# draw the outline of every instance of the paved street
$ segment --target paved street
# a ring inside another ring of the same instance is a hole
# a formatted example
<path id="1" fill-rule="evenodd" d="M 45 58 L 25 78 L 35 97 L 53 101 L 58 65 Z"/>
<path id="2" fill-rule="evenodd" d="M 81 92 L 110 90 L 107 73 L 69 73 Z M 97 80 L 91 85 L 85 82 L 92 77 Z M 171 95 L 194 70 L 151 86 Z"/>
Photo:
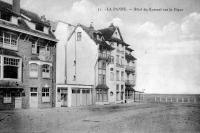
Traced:
<path id="1" fill-rule="evenodd" d="M 73 108 L 59 108 L 37 109 L 32 109 L 9 111 L 0 111 L 0 133 L 15 133 L 13 132 L 22 133 L 30 133 L 28 132 L 37 133 L 77 133 L 129 133 L 166 133 L 196 133 L 200 132 L 200 105 L 195 105 L 181 104 L 177 105 L 169 104 L 143 104 L 136 103 L 132 104 L 122 104 L 114 105 L 96 106 Z"/>

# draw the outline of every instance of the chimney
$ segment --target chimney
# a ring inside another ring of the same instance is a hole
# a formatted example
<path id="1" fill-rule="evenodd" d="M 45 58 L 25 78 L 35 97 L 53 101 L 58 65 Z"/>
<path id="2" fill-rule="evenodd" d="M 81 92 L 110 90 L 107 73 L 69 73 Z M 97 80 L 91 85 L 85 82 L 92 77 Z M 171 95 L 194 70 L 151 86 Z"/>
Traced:
<path id="1" fill-rule="evenodd" d="M 93 22 L 91 22 L 90 25 L 89 29 L 90 27 L 90 29 L 94 29 Z"/>
<path id="2" fill-rule="evenodd" d="M 13 0 L 13 9 L 12 7 L 13 11 L 14 12 L 18 14 L 20 14 L 20 0 Z"/>

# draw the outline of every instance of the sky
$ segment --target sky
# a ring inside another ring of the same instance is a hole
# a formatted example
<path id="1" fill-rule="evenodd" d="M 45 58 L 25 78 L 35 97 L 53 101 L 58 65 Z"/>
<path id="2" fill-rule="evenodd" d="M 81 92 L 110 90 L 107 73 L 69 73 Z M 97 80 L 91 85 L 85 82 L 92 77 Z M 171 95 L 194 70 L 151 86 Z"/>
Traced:
<path id="1" fill-rule="evenodd" d="M 112 23 L 120 28 L 124 40 L 135 50 L 134 53 L 137 59 L 137 74 L 136 89 L 150 93 L 185 94 L 185 93 L 190 94 L 200 93 L 200 0 L 142 0 L 76 0 L 21 0 L 21 7 L 37 13 L 40 15 L 45 15 L 47 19 L 54 20 L 60 20 L 74 24 L 80 23 L 88 26 L 92 21 L 96 29 L 108 27 Z M 126 11 L 106 10 L 104 9 L 113 9 L 119 8 L 126 9 Z M 3 1 L 11 2 L 11 0 L 5 0 Z M 103 9 L 100 11 L 97 9 Z M 156 9 L 158 10 L 151 10 Z"/>

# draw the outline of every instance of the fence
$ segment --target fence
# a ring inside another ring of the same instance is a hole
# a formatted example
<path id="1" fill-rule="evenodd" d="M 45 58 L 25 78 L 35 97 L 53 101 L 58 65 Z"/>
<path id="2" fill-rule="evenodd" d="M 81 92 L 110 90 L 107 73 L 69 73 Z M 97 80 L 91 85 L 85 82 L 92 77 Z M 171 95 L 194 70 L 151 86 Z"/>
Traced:
<path id="1" fill-rule="evenodd" d="M 147 102 L 162 103 L 189 103 L 200 104 L 200 95 L 188 95 L 170 94 L 172 95 L 168 94 L 145 94 L 144 99 Z"/>

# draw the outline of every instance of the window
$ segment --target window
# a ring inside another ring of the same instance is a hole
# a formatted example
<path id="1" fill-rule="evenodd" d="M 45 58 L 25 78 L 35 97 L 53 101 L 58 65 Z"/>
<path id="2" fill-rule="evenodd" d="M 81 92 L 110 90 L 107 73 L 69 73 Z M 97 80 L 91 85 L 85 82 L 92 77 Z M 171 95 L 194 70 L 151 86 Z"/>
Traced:
<path id="1" fill-rule="evenodd" d="M 33 97 L 37 97 L 37 88 L 35 87 L 31 87 L 30 90 L 30 96 Z"/>
<path id="2" fill-rule="evenodd" d="M 30 72 L 29 70 L 30 77 L 38 77 L 38 65 L 36 63 L 32 63 L 31 65 L 30 63 Z"/>
<path id="3" fill-rule="evenodd" d="M 119 81 L 119 71 L 116 71 L 116 80 Z"/>
<path id="4" fill-rule="evenodd" d="M 81 36 L 82 38 L 81 32 L 77 32 L 77 41 L 81 41 Z"/>
<path id="5" fill-rule="evenodd" d="M 42 66 L 42 77 L 45 78 L 50 78 L 50 65 L 46 64 L 45 64 L 43 65 Z"/>
<path id="6" fill-rule="evenodd" d="M 101 84 L 106 84 L 106 75 L 102 74 L 99 74 L 98 79 L 98 83 Z"/>
<path id="7" fill-rule="evenodd" d="M 117 84 L 116 87 L 116 99 L 118 102 L 119 98 L 119 93 L 120 95 L 119 90 L 119 84 Z"/>
<path id="8" fill-rule="evenodd" d="M 121 81 L 124 81 L 124 72 L 122 70 L 121 75 Z"/>
<path id="9" fill-rule="evenodd" d="M 3 44 L 3 47 L 9 49 L 13 50 L 17 50 L 17 44 L 18 36 L 17 35 L 13 33 L 5 32 L 0 31 L 0 44 Z"/>
<path id="10" fill-rule="evenodd" d="M 4 57 L 4 61 L 3 72 L 3 78 L 6 78 L 17 79 L 19 78 L 18 74 L 19 76 L 19 62 L 20 60 L 18 59 L 6 57 Z"/>
<path id="11" fill-rule="evenodd" d="M 111 71 L 110 74 L 110 80 L 113 81 L 114 79 L 114 72 Z"/>
<path id="12" fill-rule="evenodd" d="M 9 91 L 5 91 L 3 95 L 3 103 L 12 103 L 11 96 L 11 92 Z"/>
<path id="13" fill-rule="evenodd" d="M 106 67 L 106 62 L 102 60 L 98 62 L 98 68 L 100 69 L 104 69 L 105 71 Z"/>
<path id="14" fill-rule="evenodd" d="M 121 65 L 124 65 L 124 57 L 121 57 Z"/>
<path id="15" fill-rule="evenodd" d="M 116 63 L 119 64 L 119 55 L 117 55 L 116 58 Z"/>
<path id="16" fill-rule="evenodd" d="M 49 88 L 45 87 L 43 87 L 42 90 L 42 102 L 50 102 L 50 95 Z"/>
<path id="17" fill-rule="evenodd" d="M 115 57 L 111 56 L 111 64 L 114 64 L 114 58 Z"/>
<path id="18" fill-rule="evenodd" d="M 36 24 L 36 25 L 35 29 L 39 31 L 42 31 L 43 33 L 44 29 L 44 26 L 40 24 Z"/>
<path id="19" fill-rule="evenodd" d="M 39 51 L 37 51 L 37 43 L 32 43 L 32 54 L 36 54 L 38 52 L 39 54 Z"/>
<path id="20" fill-rule="evenodd" d="M 99 102 L 104 102 L 108 101 L 108 90 L 98 89 L 96 91 L 96 101 Z"/>

